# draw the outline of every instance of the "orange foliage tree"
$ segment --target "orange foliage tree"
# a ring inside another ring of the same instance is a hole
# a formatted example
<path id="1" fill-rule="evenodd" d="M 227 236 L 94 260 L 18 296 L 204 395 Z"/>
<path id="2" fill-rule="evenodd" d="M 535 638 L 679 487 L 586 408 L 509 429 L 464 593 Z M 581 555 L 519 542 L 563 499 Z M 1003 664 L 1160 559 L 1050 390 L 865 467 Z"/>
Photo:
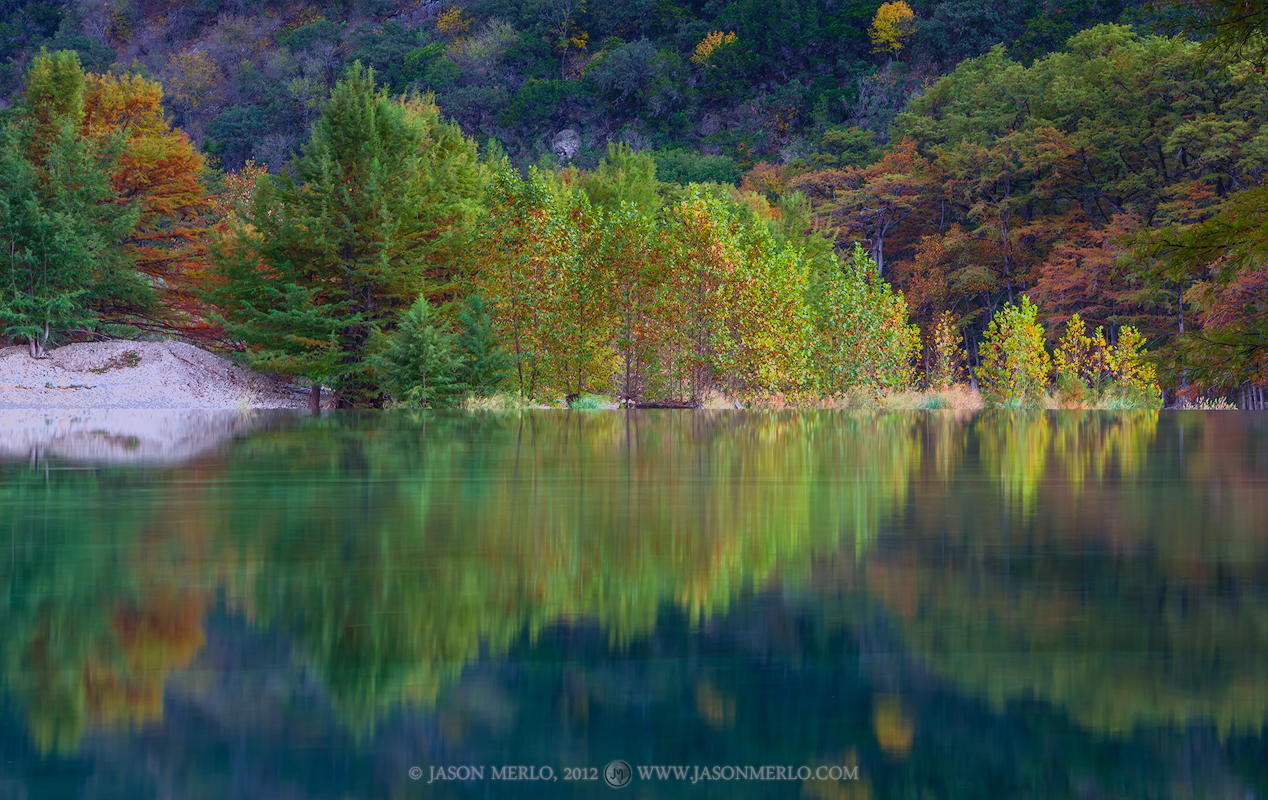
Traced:
<path id="1" fill-rule="evenodd" d="M 159 292 L 161 318 L 149 321 L 155 326 L 194 336 L 214 335 L 214 329 L 205 318 L 197 295 L 206 265 L 204 242 L 211 205 L 205 181 L 205 160 L 185 132 L 172 128 L 162 108 L 163 88 L 157 83 L 135 74 L 119 76 L 88 73 L 85 77 L 83 135 L 95 139 L 118 135 L 125 141 L 122 154 L 111 179 L 119 198 L 141 206 L 141 218 L 124 245 L 134 252 L 137 268 L 151 280 Z"/>
<path id="2" fill-rule="evenodd" d="M 918 153 L 913 139 L 905 139 L 876 162 L 866 167 L 854 167 L 810 173 L 789 181 L 788 189 L 803 192 L 815 206 L 814 218 L 817 226 L 836 237 L 839 248 L 853 241 L 864 240 L 879 276 L 885 273 L 887 252 L 904 249 L 915 244 L 919 237 L 935 231 L 943 209 L 943 182 L 928 159 Z"/>

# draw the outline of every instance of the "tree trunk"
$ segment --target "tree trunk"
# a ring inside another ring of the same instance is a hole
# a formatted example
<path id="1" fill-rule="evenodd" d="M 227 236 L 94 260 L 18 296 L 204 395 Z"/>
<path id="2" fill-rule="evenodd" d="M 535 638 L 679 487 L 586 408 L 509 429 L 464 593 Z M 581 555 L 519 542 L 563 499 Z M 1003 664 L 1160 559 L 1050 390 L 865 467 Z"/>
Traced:
<path id="1" fill-rule="evenodd" d="M 312 414 L 316 416 L 320 414 L 321 391 L 321 384 L 318 382 L 314 382 L 310 390 L 309 404 L 309 408 Z"/>
<path id="2" fill-rule="evenodd" d="M 43 338 L 32 336 L 28 336 L 28 348 L 31 359 L 43 359 L 48 357 L 45 346 L 50 334 L 49 326 L 46 321 Z"/>

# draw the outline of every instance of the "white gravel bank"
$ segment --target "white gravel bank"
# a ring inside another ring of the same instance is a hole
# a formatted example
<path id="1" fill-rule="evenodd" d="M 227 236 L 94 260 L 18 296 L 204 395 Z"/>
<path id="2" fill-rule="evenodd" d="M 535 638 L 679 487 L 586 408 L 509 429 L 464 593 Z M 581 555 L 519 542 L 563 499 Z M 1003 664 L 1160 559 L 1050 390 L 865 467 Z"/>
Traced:
<path id="1" fill-rule="evenodd" d="M 0 348 L 0 409 L 306 409 L 308 393 L 295 390 L 283 381 L 237 367 L 229 361 L 185 343 L 110 341 L 68 345 L 51 351 L 46 359 L 31 359 L 25 347 Z"/>
<path id="2" fill-rule="evenodd" d="M 137 463 L 177 463 L 189 460 L 214 449 L 232 437 L 245 434 L 265 423 L 271 414 L 288 412 L 248 411 L 216 409 L 142 409 L 66 410 L 0 409 L 0 463 L 16 461 L 36 464 L 50 459 L 75 463 L 104 464 Z"/>

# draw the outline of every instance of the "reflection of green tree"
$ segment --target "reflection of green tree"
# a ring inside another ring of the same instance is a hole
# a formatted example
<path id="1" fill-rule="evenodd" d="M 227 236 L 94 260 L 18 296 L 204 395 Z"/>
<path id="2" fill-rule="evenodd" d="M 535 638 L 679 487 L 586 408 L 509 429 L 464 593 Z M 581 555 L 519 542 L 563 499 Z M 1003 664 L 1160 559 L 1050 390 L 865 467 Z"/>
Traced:
<path id="1" fill-rule="evenodd" d="M 1212 416 L 1199 422 L 1147 412 L 1126 415 L 1062 414 L 1032 419 L 1043 430 L 1015 437 L 1008 422 L 984 414 L 971 424 L 959 470 L 935 492 L 917 492 L 916 502 L 929 505 L 913 515 L 916 530 L 869 557 L 864 566 L 866 586 L 893 612 L 905 642 L 936 671 L 998 704 L 1034 696 L 1063 707 L 1082 724 L 1107 733 L 1124 733 L 1139 725 L 1211 720 L 1223 731 L 1258 729 L 1268 717 L 1268 607 L 1264 601 L 1262 565 L 1268 558 L 1265 524 L 1239 508 L 1268 477 L 1264 430 Z M 1182 466 L 1178 461 L 1179 424 L 1186 426 L 1189 456 Z M 982 488 L 1003 472 L 1015 475 L 992 493 Z M 1024 508 L 1044 512 L 1015 514 L 1017 496 Z M 1029 440 L 1037 452 L 1016 453 Z"/>
<path id="2" fill-rule="evenodd" d="M 43 742 L 72 744 L 101 703 L 87 675 L 127 676 L 130 667 L 113 614 L 155 598 L 154 586 L 223 588 L 229 603 L 262 624 L 291 633 L 348 718 L 364 724 L 381 708 L 405 701 L 430 702 L 480 653 L 502 654 L 523 634 L 578 619 L 601 624 L 615 645 L 646 637 L 667 602 L 698 624 L 777 576 L 786 590 L 807 584 L 812 555 L 863 553 L 867 588 L 895 612 L 905 640 L 937 669 L 998 701 L 1035 694 L 1071 708 L 1077 719 L 1105 730 L 1205 714 L 1230 729 L 1265 718 L 1261 674 L 1249 668 L 1267 652 L 1256 564 L 1264 563 L 1268 434 L 1242 416 L 984 414 L 961 421 L 947 414 L 532 413 L 517 415 L 413 415 L 337 416 L 256 431 L 222 452 L 181 470 L 44 471 L 6 466 L 0 496 L 14 551 L 0 566 L 10 589 L 0 608 L 0 649 L 11 692 L 23 700 Z M 189 561 L 187 541 L 201 541 L 211 560 Z M 898 529 L 877 555 L 877 532 Z"/>
<path id="3" fill-rule="evenodd" d="M 242 443 L 210 506 L 233 510 L 220 524 L 240 541 L 241 569 L 256 568 L 254 587 L 239 589 L 231 600 L 251 609 L 262 622 L 290 626 L 347 711 L 362 720 L 386 703 L 430 699 L 482 649 L 500 653 L 524 630 L 576 619 L 599 621 L 619 642 L 649 632 L 663 603 L 674 602 L 699 618 L 724 610 L 737 592 L 765 584 L 778 568 L 784 575 L 807 570 L 811 553 L 864 546 L 904 499 L 905 477 L 919 460 L 913 418 L 888 415 L 796 414 L 547 414 L 506 417 L 434 416 L 326 419 L 293 431 L 257 436 Z"/>
<path id="4" fill-rule="evenodd" d="M 1059 464 L 1064 465 L 1064 475 L 1073 489 L 1075 498 L 1086 481 L 1100 486 L 1108 475 L 1123 478 L 1131 478 L 1140 473 L 1156 436 L 1158 420 L 1158 411 L 1127 411 L 1111 415 L 1093 412 L 1070 412 L 1054 415 L 1056 424 L 1053 457 Z"/>
<path id="5" fill-rule="evenodd" d="M 6 676 L 7 688 L 24 706 L 34 740 L 41 750 L 72 750 L 79 740 L 96 704 L 91 676 L 121 668 L 121 653 L 110 624 L 119 599 L 132 596 L 134 585 L 116 549 L 125 549 L 145 522 L 146 508 L 112 503 L 111 496 L 136 485 L 118 472 L 51 471 L 0 466 L 0 513 L 8 551 L 0 561 L 0 578 L 6 590 L 0 596 L 0 667 Z"/>
<path id="6" fill-rule="evenodd" d="M 999 563 L 951 568 L 936 563 L 895 570 L 891 563 L 868 564 L 869 584 L 878 588 L 898 579 L 917 584 L 915 605 L 920 610 L 902 621 L 903 638 L 931 668 L 997 705 L 1034 696 L 1063 708 L 1083 725 L 1107 733 L 1124 734 L 1141 725 L 1183 725 L 1204 719 L 1215 723 L 1222 732 L 1260 730 L 1268 714 L 1268 603 L 1222 597 L 1216 588 L 1185 584 L 1140 561 L 1123 561 L 1104 574 L 1091 575 L 1092 565 L 1038 563 L 1015 552 L 1009 578 L 1003 577 Z M 1090 582 L 1100 587 L 1089 595 L 1080 593 Z"/>
<path id="7" fill-rule="evenodd" d="M 1034 512 L 1038 484 L 1043 478 L 1051 435 L 1051 417 L 1043 412 L 1012 411 L 985 414 L 975 420 L 974 428 L 987 473 L 999 481 L 1001 500 L 1008 514 L 1020 511 L 1023 517 Z"/>

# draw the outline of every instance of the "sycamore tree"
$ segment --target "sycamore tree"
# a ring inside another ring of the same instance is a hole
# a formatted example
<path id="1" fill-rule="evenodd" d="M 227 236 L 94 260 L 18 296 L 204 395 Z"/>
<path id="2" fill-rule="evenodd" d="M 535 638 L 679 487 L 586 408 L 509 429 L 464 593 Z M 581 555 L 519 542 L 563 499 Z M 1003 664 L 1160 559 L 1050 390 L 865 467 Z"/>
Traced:
<path id="1" fill-rule="evenodd" d="M 0 130 L 0 330 L 6 338 L 26 339 L 32 357 L 42 357 L 50 339 L 58 332 L 93 325 L 101 313 L 120 308 L 136 309 L 149 305 L 153 291 L 135 270 L 135 254 L 121 246 L 139 221 L 141 207 L 122 198 L 112 188 L 111 175 L 119 161 L 124 142 L 116 136 L 85 137 L 81 132 L 84 119 L 84 74 L 74 52 L 65 51 L 37 56 L 27 76 L 27 91 L 11 123 Z"/>
<path id="2" fill-rule="evenodd" d="M 914 378 L 912 362 L 919 344 L 919 329 L 909 323 L 907 304 L 902 294 L 876 275 L 876 265 L 857 242 L 851 257 L 836 272 L 821 277 L 813 288 L 811 299 L 817 334 L 814 360 L 819 388 L 828 394 L 842 393 L 858 387 L 880 390 L 903 390 L 910 387 Z"/>
<path id="3" fill-rule="evenodd" d="M 473 274 L 474 289 L 487 299 L 495 325 L 509 353 L 517 391 L 525 396 L 555 396 L 607 389 L 614 373 L 613 326 L 610 312 L 612 263 L 601 246 L 608 226 L 601 208 L 592 205 L 585 191 L 561 176 L 549 175 L 534 168 L 522 179 L 504 158 L 491 166 L 487 209 L 474 250 L 478 267 Z"/>
<path id="4" fill-rule="evenodd" d="M 371 359 L 375 332 L 393 330 L 401 313 L 420 295 L 448 282 L 447 266 L 481 185 L 475 146 L 455 126 L 441 121 L 432 99 L 413 96 L 394 101 L 375 86 L 373 73 L 357 63 L 335 87 L 304 149 L 287 175 L 261 180 L 250 209 L 232 235 L 218 245 L 214 258 L 221 283 L 208 293 L 230 336 L 246 345 L 252 365 L 310 380 L 316 405 L 323 384 L 332 386 L 340 408 L 381 404 L 383 396 Z"/>
<path id="5" fill-rule="evenodd" d="M 1046 387 L 1051 360 L 1045 348 L 1045 331 L 1037 319 L 1037 309 L 1024 294 L 1019 305 L 1007 305 L 1000 309 L 989 324 L 980 353 L 979 377 L 982 383 L 984 395 L 995 405 L 1007 408 L 1018 408 L 1037 405 Z"/>
<path id="6" fill-rule="evenodd" d="M 669 353 L 674 353 L 693 401 L 700 401 L 702 389 L 711 384 L 725 386 L 734 396 L 803 390 L 810 385 L 808 363 L 813 335 L 811 315 L 805 300 L 810 277 L 809 265 L 798 250 L 787 244 L 781 247 L 766 225 L 746 220 L 736 205 L 702 187 L 694 186 L 666 217 L 664 235 L 667 244 L 669 268 L 659 288 L 657 315 Z"/>

